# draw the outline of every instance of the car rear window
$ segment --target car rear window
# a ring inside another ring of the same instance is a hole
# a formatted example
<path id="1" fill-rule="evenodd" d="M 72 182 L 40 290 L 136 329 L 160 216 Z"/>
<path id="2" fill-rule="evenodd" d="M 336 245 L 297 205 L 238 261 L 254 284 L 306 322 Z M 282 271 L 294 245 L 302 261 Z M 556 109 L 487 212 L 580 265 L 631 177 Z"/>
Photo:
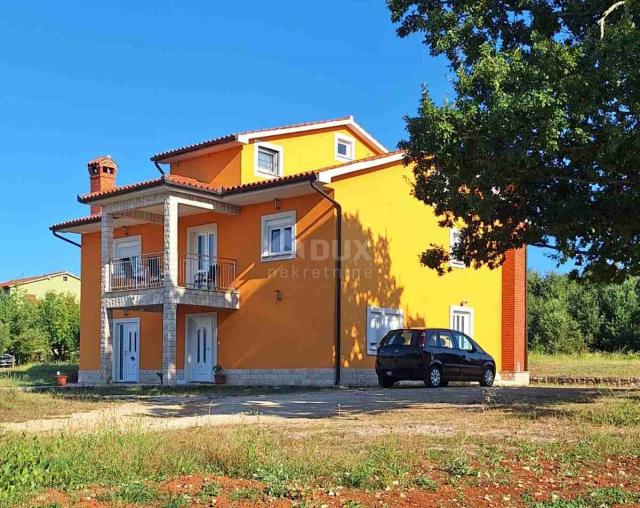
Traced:
<path id="1" fill-rule="evenodd" d="M 440 331 L 439 334 L 439 346 L 444 348 L 448 348 L 452 349 L 456 347 L 449 332 Z"/>
<path id="2" fill-rule="evenodd" d="M 411 346 L 412 344 L 413 331 L 409 330 L 395 330 L 390 332 L 383 338 L 381 342 L 381 346 Z"/>

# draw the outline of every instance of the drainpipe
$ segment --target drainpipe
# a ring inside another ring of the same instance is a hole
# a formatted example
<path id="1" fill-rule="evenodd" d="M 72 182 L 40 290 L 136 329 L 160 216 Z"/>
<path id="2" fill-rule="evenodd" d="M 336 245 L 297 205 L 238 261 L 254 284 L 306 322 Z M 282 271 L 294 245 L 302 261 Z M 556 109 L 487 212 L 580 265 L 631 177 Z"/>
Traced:
<path id="1" fill-rule="evenodd" d="M 164 177 L 165 173 L 163 169 L 162 169 L 157 161 L 153 161 L 155 166 L 156 166 L 157 169 Z"/>
<path id="2" fill-rule="evenodd" d="M 60 239 L 66 242 L 79 248 L 81 248 L 81 244 L 74 241 L 63 236 L 55 230 L 51 229 L 52 232 L 55 237 Z"/>
<path id="3" fill-rule="evenodd" d="M 317 179 L 310 181 L 310 186 L 325 199 L 329 201 L 336 210 L 336 231 L 335 235 L 336 247 L 335 270 L 335 356 L 335 385 L 339 387 L 341 379 L 341 293 L 342 249 L 342 210 L 341 205 L 326 193 L 322 188 L 317 185 Z"/>

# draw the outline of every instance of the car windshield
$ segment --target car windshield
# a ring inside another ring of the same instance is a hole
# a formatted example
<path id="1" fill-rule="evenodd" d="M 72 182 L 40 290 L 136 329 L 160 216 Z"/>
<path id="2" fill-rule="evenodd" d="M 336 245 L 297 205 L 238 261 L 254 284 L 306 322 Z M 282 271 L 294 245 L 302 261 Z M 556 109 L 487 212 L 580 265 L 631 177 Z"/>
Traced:
<path id="1" fill-rule="evenodd" d="M 393 330 L 386 335 L 382 340 L 380 344 L 382 347 L 387 346 L 411 346 L 413 332 L 410 330 Z"/>

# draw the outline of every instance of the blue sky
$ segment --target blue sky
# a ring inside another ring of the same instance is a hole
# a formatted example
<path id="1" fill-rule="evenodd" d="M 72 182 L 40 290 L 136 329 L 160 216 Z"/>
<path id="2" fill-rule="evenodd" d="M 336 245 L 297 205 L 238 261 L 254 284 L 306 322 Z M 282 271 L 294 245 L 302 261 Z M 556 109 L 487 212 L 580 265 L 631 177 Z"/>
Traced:
<path id="1" fill-rule="evenodd" d="M 99 154 L 109 154 L 119 163 L 119 184 L 153 178 L 158 174 L 148 158 L 156 152 L 231 132 L 351 114 L 390 149 L 404 136 L 403 115 L 416 111 L 421 83 L 427 83 L 435 100 L 443 100 L 450 89 L 445 61 L 431 58 L 418 37 L 397 39 L 383 1 L 263 2 L 160 1 L 30 2 L 4 0 L 0 5 L 0 148 L 0 229 L 0 280 L 58 270 L 79 271 L 79 250 L 52 237 L 48 227 L 53 223 L 88 214 L 88 207 L 77 203 L 76 195 L 88 191 L 87 161 Z M 554 267 L 537 249 L 530 249 L 530 267 L 546 272 Z"/>

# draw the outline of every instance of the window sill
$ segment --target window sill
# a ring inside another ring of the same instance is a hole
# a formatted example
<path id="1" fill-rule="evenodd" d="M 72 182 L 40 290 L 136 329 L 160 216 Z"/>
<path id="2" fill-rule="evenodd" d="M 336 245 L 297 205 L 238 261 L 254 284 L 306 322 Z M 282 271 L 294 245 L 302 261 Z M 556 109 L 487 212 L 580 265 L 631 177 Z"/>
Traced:
<path id="1" fill-rule="evenodd" d="M 262 255 L 261 257 L 261 261 L 264 262 L 280 261 L 285 260 L 291 260 L 296 258 L 295 252 L 291 254 L 284 254 Z"/>

